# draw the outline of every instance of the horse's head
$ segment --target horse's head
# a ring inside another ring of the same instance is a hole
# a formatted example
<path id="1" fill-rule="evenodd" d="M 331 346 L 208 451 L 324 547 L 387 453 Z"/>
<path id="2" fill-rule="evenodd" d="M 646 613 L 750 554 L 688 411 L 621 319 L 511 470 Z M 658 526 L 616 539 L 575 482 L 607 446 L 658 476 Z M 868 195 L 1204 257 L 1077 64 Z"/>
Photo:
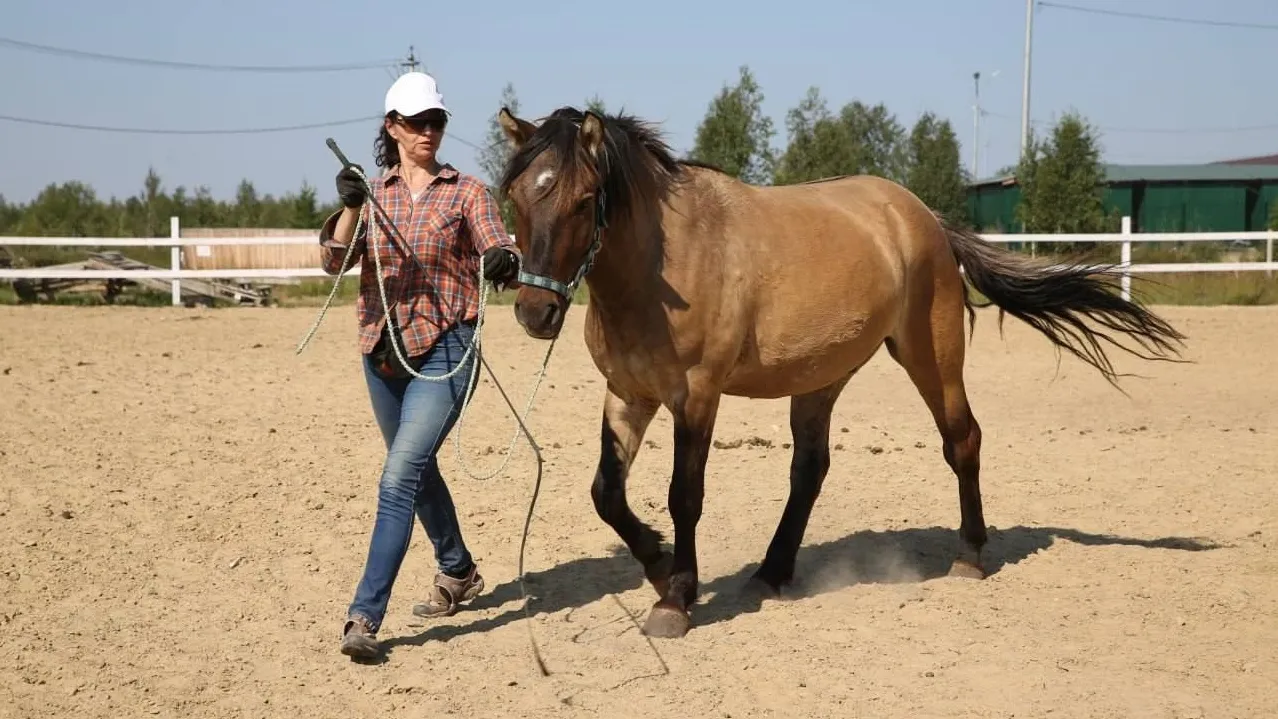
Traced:
<path id="1" fill-rule="evenodd" d="M 514 309 L 516 318 L 530 336 L 540 339 L 553 339 L 560 331 L 573 294 L 593 264 L 604 226 L 606 163 L 604 119 L 594 113 L 565 108 L 556 111 L 539 126 L 518 118 L 503 106 L 498 121 L 515 149 L 500 181 L 500 191 L 514 204 L 515 239 L 523 259 Z"/>

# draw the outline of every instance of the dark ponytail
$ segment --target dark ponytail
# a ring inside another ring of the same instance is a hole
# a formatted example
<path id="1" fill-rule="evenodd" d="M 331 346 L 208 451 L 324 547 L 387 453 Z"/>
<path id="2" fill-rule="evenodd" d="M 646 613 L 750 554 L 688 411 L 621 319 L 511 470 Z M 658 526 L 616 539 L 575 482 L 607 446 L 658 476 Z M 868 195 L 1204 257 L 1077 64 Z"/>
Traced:
<path id="1" fill-rule="evenodd" d="M 379 127 L 378 135 L 374 143 L 374 155 L 377 166 L 383 168 L 391 168 L 397 166 L 400 162 L 398 146 L 383 122 Z"/>

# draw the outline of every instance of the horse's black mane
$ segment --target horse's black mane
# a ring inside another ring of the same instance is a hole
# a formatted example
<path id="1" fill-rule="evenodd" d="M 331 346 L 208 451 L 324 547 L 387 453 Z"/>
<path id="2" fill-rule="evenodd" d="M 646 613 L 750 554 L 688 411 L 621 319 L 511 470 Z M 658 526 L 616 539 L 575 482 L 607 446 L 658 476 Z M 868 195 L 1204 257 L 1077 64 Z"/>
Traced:
<path id="1" fill-rule="evenodd" d="M 654 126 L 628 114 L 595 114 L 603 121 L 604 139 L 595 169 L 602 181 L 609 216 L 626 216 L 641 203 L 661 199 L 671 184 L 684 179 L 686 167 L 700 167 L 723 173 L 721 169 L 708 163 L 677 157 Z M 556 160 L 554 184 L 567 181 L 571 187 L 577 175 L 589 161 L 583 154 L 578 143 L 578 134 L 587 114 L 574 107 L 560 107 L 542 121 L 533 135 L 508 161 L 498 184 L 499 192 L 507 194 L 515 180 L 545 151 L 553 149 Z"/>

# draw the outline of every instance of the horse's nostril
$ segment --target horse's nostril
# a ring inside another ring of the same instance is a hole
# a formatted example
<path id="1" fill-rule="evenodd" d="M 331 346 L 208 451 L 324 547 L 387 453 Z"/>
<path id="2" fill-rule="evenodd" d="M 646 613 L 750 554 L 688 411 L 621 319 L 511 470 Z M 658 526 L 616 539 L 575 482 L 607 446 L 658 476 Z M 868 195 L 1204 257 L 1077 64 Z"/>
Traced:
<path id="1" fill-rule="evenodd" d="M 545 320 L 545 324 L 548 326 L 554 326 L 557 322 L 560 310 L 557 303 L 551 302 L 546 306 L 544 314 Z"/>

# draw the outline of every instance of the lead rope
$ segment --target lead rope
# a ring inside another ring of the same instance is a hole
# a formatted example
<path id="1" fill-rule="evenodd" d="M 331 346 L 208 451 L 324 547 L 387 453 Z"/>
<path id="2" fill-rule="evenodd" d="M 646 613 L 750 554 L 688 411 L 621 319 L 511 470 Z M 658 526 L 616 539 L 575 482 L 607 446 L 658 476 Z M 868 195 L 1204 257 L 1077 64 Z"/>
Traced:
<path id="1" fill-rule="evenodd" d="M 543 475 L 543 461 L 539 447 L 525 422 L 534 405 L 534 400 L 548 369 L 549 360 L 558 338 L 551 341 L 522 415 L 518 412 L 480 351 L 481 338 L 487 305 L 487 295 L 483 270 L 484 261 L 481 254 L 479 261 L 478 284 L 480 295 L 475 332 L 463 358 L 451 372 L 437 376 L 423 375 L 412 368 L 406 360 L 393 332 L 387 333 L 397 358 L 408 372 L 417 378 L 433 382 L 443 382 L 453 377 L 472 353 L 478 361 L 472 361 L 468 387 L 454 432 L 454 443 L 456 456 L 464 471 L 473 478 L 483 481 L 499 474 L 510 460 L 520 433 L 525 434 L 538 466 L 530 504 L 525 518 L 518 559 L 518 574 L 523 602 L 523 611 L 534 657 L 542 676 L 548 676 L 549 672 L 542 658 L 532 631 L 524 567 L 527 541 Z M 475 475 L 465 463 L 460 440 L 466 414 L 476 387 L 476 377 L 480 362 L 484 365 L 496 387 L 515 417 L 517 426 L 503 461 L 496 471 L 484 476 Z M 368 217 L 373 206 L 380 211 L 389 226 L 405 247 L 409 246 L 393 220 L 377 202 L 370 182 L 362 170 L 349 162 L 330 138 L 328 145 L 343 163 L 357 174 L 365 187 L 367 198 L 361 208 L 355 231 L 369 227 Z M 343 276 L 349 270 L 356 243 L 352 241 L 348 246 L 332 288 L 314 323 L 296 349 L 299 356 L 316 333 L 335 297 Z M 373 256 L 376 269 L 377 284 L 384 313 L 389 323 L 390 315 L 380 257 L 376 243 L 376 232 L 369 231 L 369 251 Z"/>
<path id="2" fill-rule="evenodd" d="M 477 386 L 475 381 L 481 361 L 499 389 L 500 383 L 479 350 L 487 306 L 487 293 L 484 289 L 483 262 L 482 254 L 479 259 L 479 286 L 481 290 L 475 331 L 462 359 L 454 369 L 443 375 L 429 376 L 414 370 L 407 361 L 394 331 L 387 333 L 396 356 L 407 371 L 413 376 L 430 382 L 443 382 L 452 378 L 472 355 L 478 356 L 480 361 L 471 363 L 468 386 L 453 435 L 455 456 L 465 472 L 474 479 L 482 481 L 492 478 L 503 471 L 513 455 L 515 444 L 522 432 L 536 451 L 537 446 L 526 426 L 526 421 L 534 405 L 535 397 L 545 377 L 557 338 L 550 341 L 535 383 L 522 413 L 510 406 L 517 420 L 517 426 L 505 454 L 505 458 L 496 470 L 484 475 L 475 474 L 467 464 L 461 448 L 461 436 L 464 430 L 466 414 Z M 343 275 L 350 269 L 349 263 L 353 256 L 354 242 L 348 247 L 341 268 L 325 303 L 311 328 L 297 348 L 296 353 L 300 354 L 313 337 L 334 300 Z M 377 249 L 375 232 L 369 232 L 370 248 L 376 268 L 377 285 L 384 313 L 390 322 L 381 258 Z M 372 188 L 366 176 L 356 168 L 352 167 L 359 175 L 369 193 L 369 198 L 361 209 L 356 231 L 367 224 L 365 218 L 372 203 Z M 402 234 L 388 215 L 382 212 L 392 230 L 402 238 Z"/>

